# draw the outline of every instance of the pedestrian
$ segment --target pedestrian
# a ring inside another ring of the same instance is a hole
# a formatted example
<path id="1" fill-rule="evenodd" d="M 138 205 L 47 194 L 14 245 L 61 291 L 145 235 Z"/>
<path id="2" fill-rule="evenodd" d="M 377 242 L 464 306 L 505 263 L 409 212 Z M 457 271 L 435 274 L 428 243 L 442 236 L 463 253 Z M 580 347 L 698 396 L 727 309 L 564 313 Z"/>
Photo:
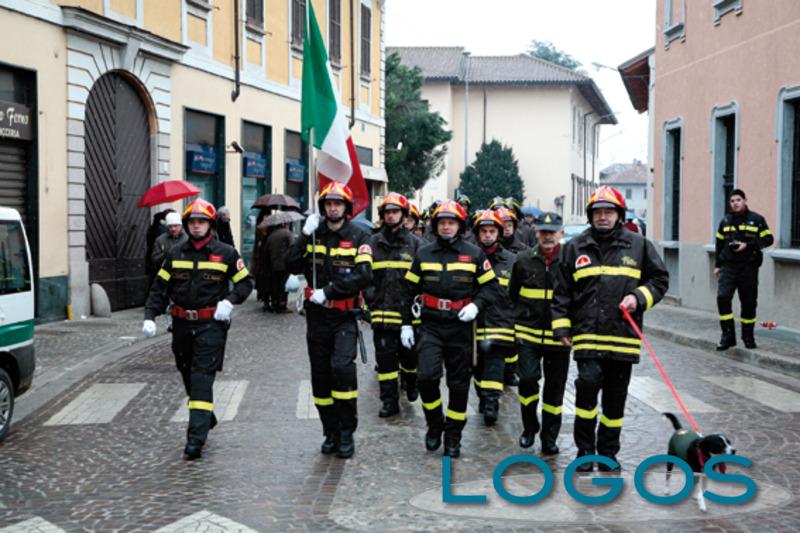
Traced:
<path id="1" fill-rule="evenodd" d="M 382 222 L 381 230 L 370 238 L 369 243 L 373 256 L 372 270 L 373 274 L 372 284 L 365 293 L 373 334 L 379 381 L 381 405 L 379 417 L 384 418 L 394 416 L 400 412 L 398 382 L 403 383 L 408 401 L 415 401 L 418 395 L 416 386 L 417 354 L 413 346 L 409 349 L 401 345 L 400 336 L 404 313 L 410 317 L 411 302 L 405 289 L 404 278 L 422 242 L 404 227 L 403 221 L 409 214 L 408 200 L 398 193 L 390 192 L 383 199 L 378 208 L 379 216 Z"/>
<path id="2" fill-rule="evenodd" d="M 187 234 L 183 231 L 183 227 L 181 215 L 175 212 L 169 212 L 165 218 L 165 223 L 167 232 L 157 237 L 153 245 L 153 249 L 150 258 L 153 265 L 161 266 L 169 250 L 174 246 L 185 243 L 188 239 Z"/>
<path id="3" fill-rule="evenodd" d="M 579 457 L 596 453 L 614 460 L 620 448 L 620 437 L 627 391 L 633 364 L 639 363 L 641 343 L 631 326 L 625 321 L 621 310 L 626 309 L 641 329 L 644 312 L 660 301 L 668 288 L 669 276 L 662 260 L 650 240 L 621 227 L 626 207 L 624 197 L 614 188 L 602 186 L 591 195 L 586 207 L 590 227 L 565 245 L 561 262 L 556 274 L 552 312 L 554 338 L 559 339 L 567 346 L 572 346 L 579 374 L 575 382 L 575 414 L 574 435 Z M 596 430 L 598 411 L 598 393 L 602 389 L 602 412 L 599 417 L 600 427 Z M 592 471 L 594 465 L 590 462 L 577 467 L 580 472 Z M 600 464 L 600 471 L 619 471 L 619 465 L 613 468 Z"/>
<path id="4" fill-rule="evenodd" d="M 560 430 L 564 394 L 570 359 L 570 348 L 553 337 L 551 304 L 554 286 L 553 272 L 559 268 L 561 263 L 561 251 L 559 242 L 562 235 L 562 217 L 556 213 L 546 212 L 541 214 L 536 222 L 537 246 L 519 254 L 514 264 L 509 286 L 510 297 L 516 308 L 515 332 L 519 358 L 518 369 L 520 377 L 518 392 L 523 428 L 519 443 L 522 448 L 529 448 L 534 444 L 535 436 L 540 433 L 542 454 L 550 455 L 559 453 L 557 438 Z M 541 397 L 541 426 L 536 412 L 540 397 L 539 380 L 544 376 L 543 393 Z"/>
<path id="5" fill-rule="evenodd" d="M 152 285 L 153 280 L 160 267 L 160 263 L 156 264 L 152 263 L 152 254 L 155 241 L 159 236 L 166 232 L 165 219 L 167 214 L 175 210 L 168 208 L 155 214 L 146 234 L 146 251 L 145 255 L 146 265 L 146 273 L 148 277 L 148 287 Z"/>
<path id="6" fill-rule="evenodd" d="M 286 256 L 294 239 L 294 235 L 289 228 L 289 224 L 283 224 L 272 230 L 266 240 L 266 251 L 268 255 L 270 272 L 269 283 L 269 305 L 273 313 L 281 314 L 292 313 L 287 307 L 288 295 L 284 287 L 289 276 L 286 265 Z"/>
<path id="7" fill-rule="evenodd" d="M 217 211 L 218 219 L 216 227 L 217 239 L 221 242 L 235 247 L 234 239 L 230 223 L 230 210 L 225 206 L 221 206 Z"/>
<path id="8" fill-rule="evenodd" d="M 499 399 L 503 392 L 505 360 L 516 356 L 514 330 L 514 308 L 509 296 L 508 287 L 515 258 L 514 254 L 504 249 L 500 241 L 503 230 L 503 224 L 496 211 L 485 210 L 477 212 L 472 230 L 478 245 L 487 257 L 499 282 L 499 296 L 478 315 L 477 322 L 476 337 L 478 353 L 477 363 L 474 370 L 474 382 L 479 401 L 479 412 L 483 414 L 484 422 L 487 426 L 495 425 L 499 415 Z"/>
<path id="9" fill-rule="evenodd" d="M 754 327 L 755 329 L 758 291 L 758 271 L 763 261 L 763 249 L 774 244 L 774 238 L 763 216 L 748 209 L 745 192 L 740 189 L 734 189 L 729 196 L 730 211 L 723 217 L 716 234 L 716 256 L 714 274 L 719 279 L 718 286 L 717 302 L 722 332 L 721 339 L 716 349 L 720 352 L 736 345 L 736 335 L 732 304 L 734 292 L 738 291 L 741 308 L 740 322 L 742 340 L 747 348 L 755 350 Z"/>
<path id="10" fill-rule="evenodd" d="M 485 254 L 477 247 L 466 242 L 460 237 L 466 226 L 466 211 L 453 200 L 445 200 L 432 214 L 432 224 L 436 235 L 435 240 L 419 249 L 406 278 L 411 295 L 420 299 L 422 323 L 420 329 L 418 379 L 417 383 L 427 424 L 425 444 L 428 451 L 436 451 L 442 444 L 442 431 L 445 437 L 444 455 L 455 458 L 459 456 L 462 430 L 466 423 L 466 414 L 473 357 L 474 321 L 478 314 L 500 296 L 496 276 Z M 443 364 L 446 369 L 449 399 L 445 417 L 439 390 Z M 414 346 L 414 331 L 405 318 L 400 340 L 408 348 Z"/>
<path id="11" fill-rule="evenodd" d="M 372 252 L 368 243 L 369 233 L 348 221 L 353 211 L 353 194 L 347 186 L 335 181 L 325 187 L 319 198 L 319 210 L 326 215 L 322 225 L 320 213 L 311 213 L 306 220 L 300 237 L 292 245 L 286 260 L 288 272 L 295 274 L 303 273 L 309 285 L 305 292 L 307 331 L 306 336 L 311 368 L 311 383 L 314 402 L 318 409 L 325 438 L 320 450 L 324 454 L 336 453 L 341 458 L 351 458 L 355 449 L 353 435 L 357 426 L 357 385 L 355 360 L 357 349 L 358 328 L 356 314 L 359 307 L 359 293 L 370 284 L 372 277 Z"/>
<path id="12" fill-rule="evenodd" d="M 252 278 L 235 248 L 215 240 L 213 233 L 216 215 L 213 205 L 201 199 L 196 199 L 188 205 L 183 215 L 183 224 L 189 238 L 186 242 L 169 250 L 153 285 L 145 305 L 143 331 L 149 338 L 156 334 L 155 317 L 164 312 L 169 304 L 172 318 L 172 348 L 189 400 L 188 404 L 190 416 L 184 453 L 189 460 L 200 458 L 209 430 L 218 423 L 213 411 L 213 385 L 216 373 L 222 370 L 226 338 L 234 305 L 244 302 L 252 290 Z"/>

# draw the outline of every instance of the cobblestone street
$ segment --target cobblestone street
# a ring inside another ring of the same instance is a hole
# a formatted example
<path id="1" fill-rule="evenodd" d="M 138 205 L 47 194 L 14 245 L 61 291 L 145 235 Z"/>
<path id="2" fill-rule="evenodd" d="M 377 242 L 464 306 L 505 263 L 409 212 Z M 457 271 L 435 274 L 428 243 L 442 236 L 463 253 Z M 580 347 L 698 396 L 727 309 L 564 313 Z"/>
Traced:
<path id="1" fill-rule="evenodd" d="M 250 300 L 236 318 L 229 336 L 224 372 L 217 376 L 215 405 L 221 424 L 211 433 L 202 459 L 189 463 L 182 458 L 186 420 L 185 397 L 166 337 L 98 368 L 17 422 L 0 448 L 0 531 L 293 531 L 431 531 L 484 530 L 639 531 L 791 531 L 800 526 L 800 508 L 794 495 L 800 491 L 800 380 L 653 337 L 651 341 L 703 432 L 726 432 L 741 455 L 755 462 L 745 473 L 758 484 L 757 498 L 745 506 L 724 506 L 708 501 L 708 514 L 702 515 L 692 497 L 673 507 L 648 504 L 633 488 L 633 471 L 647 457 L 665 452 L 672 428 L 659 412 L 667 410 L 680 414 L 647 354 L 634 370 L 622 436 L 623 495 L 612 505 L 589 507 L 569 498 L 560 479 L 576 452 L 572 440 L 572 377 L 569 381 L 559 456 L 546 460 L 556 476 L 551 496 L 534 506 L 510 505 L 492 490 L 492 471 L 503 458 L 523 452 L 516 443 L 521 430 L 516 391 L 507 388 L 501 404 L 501 419 L 495 427 L 484 427 L 473 395 L 461 458 L 453 462 L 453 494 L 486 494 L 488 505 L 442 504 L 441 455 L 423 450 L 424 422 L 420 406 L 402 402 L 400 415 L 388 421 L 377 417 L 379 405 L 372 346 L 368 365 L 359 362 L 359 421 L 355 456 L 348 461 L 320 454 L 321 429 L 311 400 L 303 318 L 296 315 L 261 315 Z M 506 487 L 514 494 L 529 495 L 541 487 L 542 479 L 530 466 L 518 465 L 506 471 Z M 654 472 L 647 481 L 656 495 L 663 489 L 663 476 Z M 588 477 L 577 481 L 580 490 L 593 493 Z M 527 453 L 539 453 L 539 440 Z"/>

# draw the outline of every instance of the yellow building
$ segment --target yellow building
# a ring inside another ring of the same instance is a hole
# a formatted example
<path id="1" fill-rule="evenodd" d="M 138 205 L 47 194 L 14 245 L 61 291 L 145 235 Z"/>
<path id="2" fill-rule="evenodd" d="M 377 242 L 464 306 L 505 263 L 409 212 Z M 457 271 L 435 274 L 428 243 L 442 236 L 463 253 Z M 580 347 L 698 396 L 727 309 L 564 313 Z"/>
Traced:
<path id="1" fill-rule="evenodd" d="M 38 314 L 41 321 L 63 317 L 70 303 L 76 316 L 90 314 L 90 284 L 98 283 L 105 289 L 115 310 L 142 304 L 146 295 L 145 252 L 147 230 L 155 211 L 135 207 L 145 189 L 164 180 L 185 179 L 199 186 L 207 200 L 230 207 L 234 237 L 245 257 L 252 251 L 256 213 L 249 208 L 257 197 L 268 192 L 289 193 L 306 206 L 308 193 L 307 148 L 299 138 L 303 32 L 306 0 L 0 0 L 0 173 L 0 203 L 23 211 L 35 258 Z M 328 48 L 332 67 L 364 172 L 373 196 L 384 194 L 383 143 L 384 12 L 382 0 L 312 0 Z"/>

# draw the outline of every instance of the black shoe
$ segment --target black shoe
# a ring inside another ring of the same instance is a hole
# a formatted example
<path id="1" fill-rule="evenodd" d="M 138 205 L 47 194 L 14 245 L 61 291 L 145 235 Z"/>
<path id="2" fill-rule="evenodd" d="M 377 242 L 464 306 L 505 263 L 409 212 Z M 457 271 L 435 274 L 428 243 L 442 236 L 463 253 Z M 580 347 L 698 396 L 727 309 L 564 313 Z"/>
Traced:
<path id="1" fill-rule="evenodd" d="M 579 465 L 576 469 L 576 472 L 581 473 L 585 473 L 592 472 L 594 468 L 594 462 L 590 462 Z M 576 459 L 588 455 L 593 455 L 594 453 L 593 451 L 583 450 L 579 450 Z"/>
<path id="2" fill-rule="evenodd" d="M 338 449 L 337 456 L 341 458 L 350 458 L 354 453 L 355 448 L 352 431 L 343 431 L 340 433 L 340 437 Z"/>
<path id="3" fill-rule="evenodd" d="M 445 438 L 445 447 L 443 455 L 453 458 L 458 458 L 460 455 L 460 439 L 452 438 Z"/>
<path id="4" fill-rule="evenodd" d="M 519 439 L 519 445 L 523 448 L 530 448 L 534 443 L 534 434 L 523 432 Z"/>
<path id="5" fill-rule="evenodd" d="M 416 387 L 408 387 L 406 390 L 406 395 L 407 399 L 409 402 L 413 402 L 417 400 L 418 396 L 418 391 Z"/>
<path id="6" fill-rule="evenodd" d="M 615 467 L 610 467 L 604 464 L 599 462 L 597 463 L 598 471 L 600 472 L 617 473 L 621 471 L 621 468 L 615 456 L 604 456 L 612 460 L 618 465 Z"/>
<path id="7" fill-rule="evenodd" d="M 426 434 L 425 443 L 426 449 L 429 451 L 435 451 L 441 446 L 442 440 L 442 429 L 433 428 L 429 427 Z"/>
<path id="8" fill-rule="evenodd" d="M 201 457 L 202 453 L 202 445 L 194 441 L 189 441 L 186 445 L 184 451 L 187 460 L 193 460 Z"/>
<path id="9" fill-rule="evenodd" d="M 338 450 L 339 444 L 339 433 L 335 431 L 327 434 L 325 440 L 321 446 L 321 453 L 326 455 L 334 453 Z"/>
<path id="10" fill-rule="evenodd" d="M 746 348 L 751 349 L 756 349 L 757 347 L 756 343 L 754 339 L 743 339 L 744 344 Z"/>
<path id="11" fill-rule="evenodd" d="M 559 454 L 560 450 L 559 450 L 558 446 L 553 443 L 548 443 L 542 442 L 542 454 L 547 455 L 554 455 Z"/>
<path id="12" fill-rule="evenodd" d="M 400 412 L 399 403 L 395 400 L 384 401 L 379 413 L 379 417 L 383 418 L 387 418 L 396 415 Z"/>
<path id="13" fill-rule="evenodd" d="M 716 351 L 723 351 L 735 346 L 736 346 L 736 339 L 728 336 L 723 335 L 719 343 L 716 347 Z"/>
<path id="14" fill-rule="evenodd" d="M 484 421 L 487 426 L 493 426 L 496 422 L 498 418 L 499 405 L 497 400 L 487 400 L 483 411 Z"/>
<path id="15" fill-rule="evenodd" d="M 511 373 L 513 374 L 506 375 L 504 379 L 504 384 L 507 386 L 514 387 L 518 386 L 519 382 L 519 379 L 516 373 Z"/>

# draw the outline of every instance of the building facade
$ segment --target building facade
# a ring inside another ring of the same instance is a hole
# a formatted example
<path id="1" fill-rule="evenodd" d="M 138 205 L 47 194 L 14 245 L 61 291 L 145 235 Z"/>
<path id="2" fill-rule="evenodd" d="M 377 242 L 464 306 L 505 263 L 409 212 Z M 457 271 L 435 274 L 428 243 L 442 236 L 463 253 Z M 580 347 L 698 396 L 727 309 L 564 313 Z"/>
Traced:
<path id="1" fill-rule="evenodd" d="M 726 211 L 728 193 L 738 187 L 747 193 L 749 208 L 764 215 L 775 236 L 776 245 L 766 252 L 760 273 L 758 317 L 792 328 L 800 328 L 800 319 L 795 300 L 800 291 L 800 58 L 786 51 L 800 48 L 800 4 L 794 1 L 750 2 L 743 0 L 715 0 L 710 2 L 658 1 L 656 46 L 648 60 L 638 59 L 640 76 L 646 63 L 652 94 L 650 100 L 653 185 L 651 226 L 654 238 L 660 242 L 671 275 L 670 292 L 686 306 L 716 311 L 717 280 L 714 276 L 714 243 L 718 225 Z M 636 87 L 631 76 L 626 82 L 634 105 L 644 103 L 643 86 Z M 623 77 L 634 75 L 636 60 L 620 67 Z"/>
<path id="2" fill-rule="evenodd" d="M 470 56 L 462 47 L 389 47 L 388 53 L 397 52 L 405 65 L 419 67 L 424 78 L 422 97 L 428 101 L 431 110 L 440 113 L 453 133 L 442 172 L 427 182 L 417 198 L 424 207 L 436 199 L 452 197 L 459 185 L 461 173 L 474 159 L 482 144 L 495 139 L 511 147 L 518 162 L 525 189 L 525 204 L 561 213 L 567 222 L 584 220 L 584 204 L 597 183 L 595 166 L 600 125 L 618 123 L 602 94 L 591 78 L 551 63 L 525 55 L 492 57 Z"/>
<path id="3" fill-rule="evenodd" d="M 40 320 L 62 318 L 70 305 L 76 316 L 90 314 L 90 285 L 97 282 L 107 291 L 114 310 L 143 304 L 147 289 L 144 268 L 145 235 L 153 212 L 135 208 L 139 198 L 150 186 L 169 179 L 185 179 L 197 185 L 209 202 L 230 207 L 236 243 L 246 257 L 253 247 L 255 214 L 249 207 L 258 196 L 269 192 L 291 194 L 305 207 L 308 203 L 308 150 L 299 135 L 303 32 L 306 0 L 220 0 L 0 0 L 0 141 L 0 203 L 21 209 L 34 250 L 38 293 L 37 314 Z M 383 149 L 384 129 L 383 113 L 384 25 L 382 0 L 313 0 L 314 9 L 328 46 L 332 69 L 370 189 L 376 196 L 384 193 Z"/>

